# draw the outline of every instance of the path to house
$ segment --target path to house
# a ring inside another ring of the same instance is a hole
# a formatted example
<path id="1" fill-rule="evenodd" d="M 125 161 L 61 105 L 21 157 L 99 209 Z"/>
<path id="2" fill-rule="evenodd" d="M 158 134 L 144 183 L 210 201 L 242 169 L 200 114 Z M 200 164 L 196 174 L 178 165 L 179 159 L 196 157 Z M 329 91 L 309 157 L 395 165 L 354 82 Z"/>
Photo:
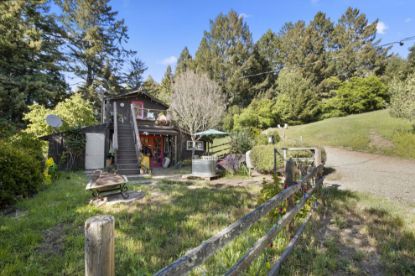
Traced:
<path id="1" fill-rule="evenodd" d="M 415 160 L 407 160 L 398 158 L 379 155 L 345 150 L 337 148 L 325 147 L 327 154 L 327 161 L 326 166 L 336 170 L 327 177 L 325 182 L 329 184 L 339 184 L 341 189 L 348 189 L 356 191 L 367 192 L 377 195 L 399 200 L 405 200 L 411 202 L 415 202 Z"/>

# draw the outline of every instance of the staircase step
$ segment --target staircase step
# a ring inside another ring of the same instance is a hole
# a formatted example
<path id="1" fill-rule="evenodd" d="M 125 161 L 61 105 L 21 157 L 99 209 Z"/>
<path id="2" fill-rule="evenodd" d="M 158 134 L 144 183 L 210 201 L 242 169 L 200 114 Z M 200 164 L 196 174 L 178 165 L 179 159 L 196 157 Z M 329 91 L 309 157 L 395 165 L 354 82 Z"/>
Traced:
<path id="1" fill-rule="evenodd" d="M 129 169 L 138 169 L 138 165 L 136 161 L 135 163 L 123 164 L 118 164 L 118 170 Z"/>
<path id="2" fill-rule="evenodd" d="M 139 169 L 138 168 L 136 169 L 118 169 L 117 172 L 118 174 L 127 175 L 136 175 L 140 173 Z"/>

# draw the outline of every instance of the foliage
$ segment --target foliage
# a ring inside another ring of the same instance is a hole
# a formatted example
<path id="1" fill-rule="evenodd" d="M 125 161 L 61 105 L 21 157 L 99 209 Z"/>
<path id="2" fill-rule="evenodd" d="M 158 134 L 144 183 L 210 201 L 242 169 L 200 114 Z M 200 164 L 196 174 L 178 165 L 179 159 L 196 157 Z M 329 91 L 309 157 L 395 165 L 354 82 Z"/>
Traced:
<path id="1" fill-rule="evenodd" d="M 64 56 L 60 49 L 63 43 L 61 31 L 54 18 L 50 13 L 47 1 L 27 0 L 29 1 L 0 1 L 0 31 L 1 35 L 0 44 L 0 118 L 15 124 L 21 124 L 23 113 L 27 111 L 27 106 L 36 103 L 51 107 L 64 98 L 67 87 L 62 72 L 62 64 Z"/>
<path id="2" fill-rule="evenodd" d="M 0 209 L 16 202 L 19 197 L 27 197 L 32 195 L 38 191 L 43 181 L 41 163 L 35 157 L 28 154 L 25 148 L 15 146 L 11 143 L 8 143 L 4 141 L 0 141 Z"/>
<path id="3" fill-rule="evenodd" d="M 147 68 L 144 62 L 137 57 L 131 60 L 130 61 L 130 66 L 129 70 L 124 76 L 125 80 L 125 84 L 126 84 L 128 89 L 132 90 L 136 90 L 143 85 L 143 74 L 147 69 Z"/>
<path id="4" fill-rule="evenodd" d="M 71 130 L 64 133 L 63 134 L 64 143 L 65 147 L 63 151 L 60 163 L 61 166 L 65 166 L 66 170 L 80 169 L 75 167 L 77 163 L 83 155 L 85 151 L 86 139 L 85 134 L 77 130 Z"/>
<path id="5" fill-rule="evenodd" d="M 415 73 L 408 76 L 406 80 L 402 81 L 395 79 L 390 85 L 391 103 L 390 101 L 391 113 L 392 115 L 398 117 L 407 119 L 413 122 L 415 127 Z"/>
<path id="6" fill-rule="evenodd" d="M 271 173 L 273 172 L 274 164 L 274 145 L 257 145 L 252 148 L 251 155 L 252 162 L 255 169 L 262 173 Z M 279 168 L 283 167 L 283 162 L 281 156 L 277 154 L 277 168 Z"/>
<path id="7" fill-rule="evenodd" d="M 173 77 L 172 69 L 170 65 L 168 65 L 166 69 L 166 71 L 162 80 L 157 90 L 157 92 L 156 97 L 166 103 L 171 103 L 173 91 L 173 81 L 174 75 Z"/>
<path id="8" fill-rule="evenodd" d="M 128 40 L 127 27 L 122 19 L 117 18 L 118 13 L 112 10 L 109 0 L 57 0 L 57 4 L 61 8 L 60 21 L 65 32 L 66 43 L 69 61 L 68 68 L 72 73 L 84 81 L 79 88 L 84 98 L 89 100 L 98 107 L 100 103 L 99 99 L 100 95 L 96 91 L 108 94 L 116 94 L 122 92 L 123 88 L 121 85 L 122 79 L 122 73 L 120 72 L 126 60 L 136 52 L 124 49 L 124 45 Z M 143 69 L 139 63 L 135 65 L 140 65 L 138 69 Z M 133 67 L 133 71 L 137 69 Z"/>
<path id="9" fill-rule="evenodd" d="M 192 69 L 193 65 L 193 63 L 192 56 L 191 56 L 187 47 L 185 47 L 182 51 L 177 61 L 176 67 L 175 70 L 175 75 L 178 75 L 182 73 Z"/>
<path id="10" fill-rule="evenodd" d="M 59 131 L 65 131 L 76 128 L 80 128 L 86 126 L 93 125 L 96 121 L 92 104 L 88 101 L 84 100 L 79 93 L 76 93 L 67 99 L 61 102 L 53 109 L 49 109 L 37 104 L 32 105 L 29 107 L 30 111 L 24 115 L 24 119 L 29 123 L 25 131 L 38 137 L 52 133 L 53 131 L 52 127 L 48 126 L 45 119 L 48 114 L 53 114 L 58 116 L 63 120 L 63 124 L 59 129 Z"/>
<path id="11" fill-rule="evenodd" d="M 280 117 L 281 122 L 292 124 L 296 124 L 309 122 L 315 119 L 318 113 L 318 108 L 317 99 L 313 90 L 314 88 L 310 81 L 302 76 L 300 72 L 296 69 L 291 69 L 285 68 L 280 73 L 277 82 L 280 93 L 277 98 L 275 105 L 275 111 Z"/>
<path id="12" fill-rule="evenodd" d="M 259 145 L 264 145 L 269 144 L 269 137 L 272 137 L 274 143 L 277 144 L 281 139 L 279 133 L 277 129 L 268 129 L 266 130 L 261 132 L 257 135 L 256 140 L 256 144 Z"/>
<path id="13" fill-rule="evenodd" d="M 244 154 L 252 148 L 253 144 L 252 138 L 250 132 L 245 130 L 246 131 L 239 131 L 231 132 L 230 135 L 230 151 L 231 153 L 235 153 Z"/>
<path id="14" fill-rule="evenodd" d="M 227 14 L 219 14 L 215 19 L 210 22 L 210 30 L 205 32 L 195 56 L 195 70 L 201 73 L 205 73 L 212 79 L 218 83 L 226 97 L 226 105 L 239 104 L 247 105 L 254 95 L 249 92 L 249 88 L 252 86 L 249 79 L 243 79 L 241 68 L 248 59 L 253 46 L 252 41 L 252 37 L 247 24 L 241 16 L 236 12 L 232 10 Z"/>
<path id="15" fill-rule="evenodd" d="M 336 95 L 332 98 L 326 101 L 323 105 L 323 110 L 324 114 L 323 117 L 331 117 L 338 116 L 339 114 L 343 115 L 361 113 L 385 108 L 389 99 L 388 88 L 377 76 L 373 76 L 362 78 L 354 77 L 342 84 L 336 91 Z"/>
<path id="16" fill-rule="evenodd" d="M 224 113 L 225 106 L 223 96 L 217 83 L 211 80 L 205 75 L 199 75 L 189 71 L 178 76 L 173 86 L 173 92 L 172 102 L 169 110 L 172 114 L 173 118 L 182 129 L 191 135 L 192 141 L 196 140 L 194 133 L 212 128 L 219 124 Z"/>
<path id="17" fill-rule="evenodd" d="M 21 132 L 18 133 L 14 135 L 15 136 L 10 137 L 9 142 L 12 146 L 17 148 L 24 149 L 27 155 L 31 156 L 41 164 L 41 168 L 43 169 L 44 165 L 43 142 L 36 137 L 32 134 Z"/>
<path id="18" fill-rule="evenodd" d="M 45 184 L 51 184 L 52 182 L 53 181 L 57 179 L 58 175 L 58 166 L 54 161 L 52 157 L 50 157 L 46 160 L 45 164 L 45 168 L 43 171 L 43 177 Z"/>
<path id="19" fill-rule="evenodd" d="M 262 186 L 258 200 L 258 204 L 261 204 L 267 201 L 279 193 L 283 190 L 283 186 L 280 180 L 280 178 L 273 176 L 273 181 L 267 182 L 264 177 L 263 181 Z M 275 218 L 281 213 L 283 205 L 286 205 L 286 203 L 281 203 L 280 206 L 276 208 L 272 211 L 269 214 L 270 217 Z"/>
<path id="20" fill-rule="evenodd" d="M 240 114 L 235 114 L 233 119 L 234 121 L 234 130 L 238 130 L 254 128 L 264 129 L 273 126 L 277 123 L 278 119 L 278 114 L 276 114 L 273 101 L 269 99 L 254 99 L 248 107 L 242 110 Z"/>

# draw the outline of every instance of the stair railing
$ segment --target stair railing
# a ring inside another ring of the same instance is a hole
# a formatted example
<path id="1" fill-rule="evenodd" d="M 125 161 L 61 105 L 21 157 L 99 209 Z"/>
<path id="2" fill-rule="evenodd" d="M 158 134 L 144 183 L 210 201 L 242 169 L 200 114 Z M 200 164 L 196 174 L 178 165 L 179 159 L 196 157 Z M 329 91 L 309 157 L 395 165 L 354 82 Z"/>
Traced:
<path id="1" fill-rule="evenodd" d="M 117 160 L 118 142 L 118 126 L 117 105 L 115 101 L 113 103 L 113 115 L 114 131 L 112 139 L 112 144 L 114 152 L 114 158 L 115 164 L 118 164 Z"/>
<path id="2" fill-rule="evenodd" d="M 137 122 L 136 117 L 137 119 L 136 112 L 136 111 L 133 104 L 130 105 L 131 111 L 131 122 L 134 132 L 134 136 L 133 134 L 136 154 L 137 160 L 139 161 L 140 152 L 142 147 L 138 129 Z"/>

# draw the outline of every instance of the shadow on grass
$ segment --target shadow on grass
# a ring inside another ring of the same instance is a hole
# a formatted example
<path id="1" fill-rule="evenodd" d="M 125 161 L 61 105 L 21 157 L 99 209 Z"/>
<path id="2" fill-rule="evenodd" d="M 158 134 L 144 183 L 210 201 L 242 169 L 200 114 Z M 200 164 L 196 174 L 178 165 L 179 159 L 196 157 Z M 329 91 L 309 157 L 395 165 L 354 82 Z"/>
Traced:
<path id="1" fill-rule="evenodd" d="M 358 194 L 345 190 L 339 190 L 338 186 L 334 185 L 323 189 L 322 196 L 325 207 L 320 208 L 315 220 L 308 227 L 296 249 L 284 265 L 281 275 L 304 274 L 328 275 L 333 274 L 358 274 L 381 275 L 385 274 L 400 275 L 415 275 L 415 238 L 414 233 L 405 228 L 403 220 L 399 217 L 392 215 L 390 211 L 383 208 L 373 207 L 360 203 Z"/>
<path id="2" fill-rule="evenodd" d="M 116 228 L 119 232 L 119 237 L 116 251 L 117 274 L 123 275 L 131 273 L 136 274 L 146 274 L 153 273 L 172 262 L 181 256 L 188 250 L 196 246 L 239 218 L 249 211 L 255 204 L 251 194 L 243 188 L 228 188 L 200 187 L 193 189 L 188 189 L 188 183 L 168 183 L 164 182 L 156 187 L 169 200 L 155 203 L 147 202 L 138 203 L 133 209 L 128 209 L 113 214 L 116 218 L 117 223 Z"/>

